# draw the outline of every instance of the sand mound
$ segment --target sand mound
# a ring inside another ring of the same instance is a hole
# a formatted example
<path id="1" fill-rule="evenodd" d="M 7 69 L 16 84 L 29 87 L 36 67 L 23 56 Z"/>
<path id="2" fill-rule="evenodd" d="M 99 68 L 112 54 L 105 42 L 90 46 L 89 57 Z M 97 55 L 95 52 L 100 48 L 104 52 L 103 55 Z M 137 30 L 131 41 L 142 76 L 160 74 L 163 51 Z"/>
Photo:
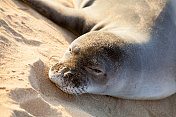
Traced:
<path id="1" fill-rule="evenodd" d="M 57 26 L 31 9 L 29 7 L 14 0 L 2 0 L 0 3 L 0 63 L 0 116 L 3 117 L 9 116 L 26 117 L 36 116 L 47 117 L 69 116 L 78 117 L 90 117 L 94 116 L 101 117 L 175 117 L 176 113 L 176 94 L 170 97 L 159 101 L 138 101 L 124 100 L 107 96 L 102 96 L 86 94 L 79 96 L 74 96 L 64 93 L 55 86 L 48 78 L 48 70 L 50 66 L 58 61 L 61 57 L 69 44 L 69 40 L 73 39 L 72 35 L 63 29 Z"/>

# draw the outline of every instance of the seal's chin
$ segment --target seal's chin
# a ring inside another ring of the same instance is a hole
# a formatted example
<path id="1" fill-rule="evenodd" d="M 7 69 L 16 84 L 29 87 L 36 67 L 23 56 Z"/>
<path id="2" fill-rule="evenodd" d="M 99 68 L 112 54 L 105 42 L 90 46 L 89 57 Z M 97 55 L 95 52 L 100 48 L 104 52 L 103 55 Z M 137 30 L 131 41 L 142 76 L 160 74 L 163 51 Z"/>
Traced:
<path id="1" fill-rule="evenodd" d="M 55 64 L 57 65 L 52 66 L 49 71 L 49 77 L 52 82 L 56 84 L 56 86 L 60 88 L 63 91 L 67 93 L 72 94 L 78 95 L 81 94 L 86 93 L 87 88 L 88 84 L 88 81 L 86 75 L 84 75 L 79 72 L 74 71 L 60 64 Z"/>

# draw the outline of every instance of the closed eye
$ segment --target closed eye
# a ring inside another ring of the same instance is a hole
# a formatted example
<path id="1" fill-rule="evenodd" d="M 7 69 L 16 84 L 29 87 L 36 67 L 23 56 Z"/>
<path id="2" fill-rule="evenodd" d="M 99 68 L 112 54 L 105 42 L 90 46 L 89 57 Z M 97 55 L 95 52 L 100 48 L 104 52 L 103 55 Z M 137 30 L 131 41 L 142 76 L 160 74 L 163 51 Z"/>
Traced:
<path id="1" fill-rule="evenodd" d="M 104 74 L 103 70 L 97 67 L 85 67 L 86 71 L 88 71 L 88 72 L 93 74 L 98 75 Z"/>
<path id="2" fill-rule="evenodd" d="M 90 69 L 95 72 L 99 73 L 103 72 L 100 70 L 95 68 L 87 67 Z"/>

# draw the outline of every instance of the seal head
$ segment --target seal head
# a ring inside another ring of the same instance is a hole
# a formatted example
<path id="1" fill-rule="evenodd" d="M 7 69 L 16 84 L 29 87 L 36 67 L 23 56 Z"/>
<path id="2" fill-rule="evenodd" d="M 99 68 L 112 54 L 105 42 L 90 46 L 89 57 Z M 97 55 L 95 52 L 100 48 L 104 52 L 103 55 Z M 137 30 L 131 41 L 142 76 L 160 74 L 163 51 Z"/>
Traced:
<path id="1" fill-rule="evenodd" d="M 74 41 L 72 43 L 67 50 L 64 55 L 60 62 L 51 67 L 49 74 L 50 79 L 60 88 L 64 91 L 70 94 L 94 93 L 105 94 L 103 93 L 107 90 L 108 84 L 108 82 L 112 80 L 116 74 L 115 74 L 117 71 L 120 64 L 122 64 L 122 59 L 125 54 L 124 55 L 123 45 L 122 41 L 115 36 L 110 35 L 107 33 L 101 33 L 97 34 L 97 31 L 96 33 L 92 33 L 84 35 L 80 37 Z M 116 40 L 116 44 L 115 42 L 114 40 Z"/>

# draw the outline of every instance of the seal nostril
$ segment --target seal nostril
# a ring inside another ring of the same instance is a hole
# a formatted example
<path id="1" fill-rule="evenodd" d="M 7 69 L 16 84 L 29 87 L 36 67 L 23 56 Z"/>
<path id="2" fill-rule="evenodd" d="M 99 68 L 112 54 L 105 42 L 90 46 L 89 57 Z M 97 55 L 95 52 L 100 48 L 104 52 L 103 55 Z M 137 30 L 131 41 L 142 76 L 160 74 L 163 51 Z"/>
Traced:
<path id="1" fill-rule="evenodd" d="M 52 67 L 51 66 L 50 71 L 54 71 L 54 67 Z"/>
<path id="2" fill-rule="evenodd" d="M 73 85 L 74 83 L 74 87 L 79 87 L 81 84 L 80 80 L 75 78 L 73 79 L 72 80 Z"/>
<path id="3" fill-rule="evenodd" d="M 73 77 L 74 73 L 73 73 L 70 71 L 66 72 L 65 72 L 63 76 L 65 78 L 69 78 Z"/>

